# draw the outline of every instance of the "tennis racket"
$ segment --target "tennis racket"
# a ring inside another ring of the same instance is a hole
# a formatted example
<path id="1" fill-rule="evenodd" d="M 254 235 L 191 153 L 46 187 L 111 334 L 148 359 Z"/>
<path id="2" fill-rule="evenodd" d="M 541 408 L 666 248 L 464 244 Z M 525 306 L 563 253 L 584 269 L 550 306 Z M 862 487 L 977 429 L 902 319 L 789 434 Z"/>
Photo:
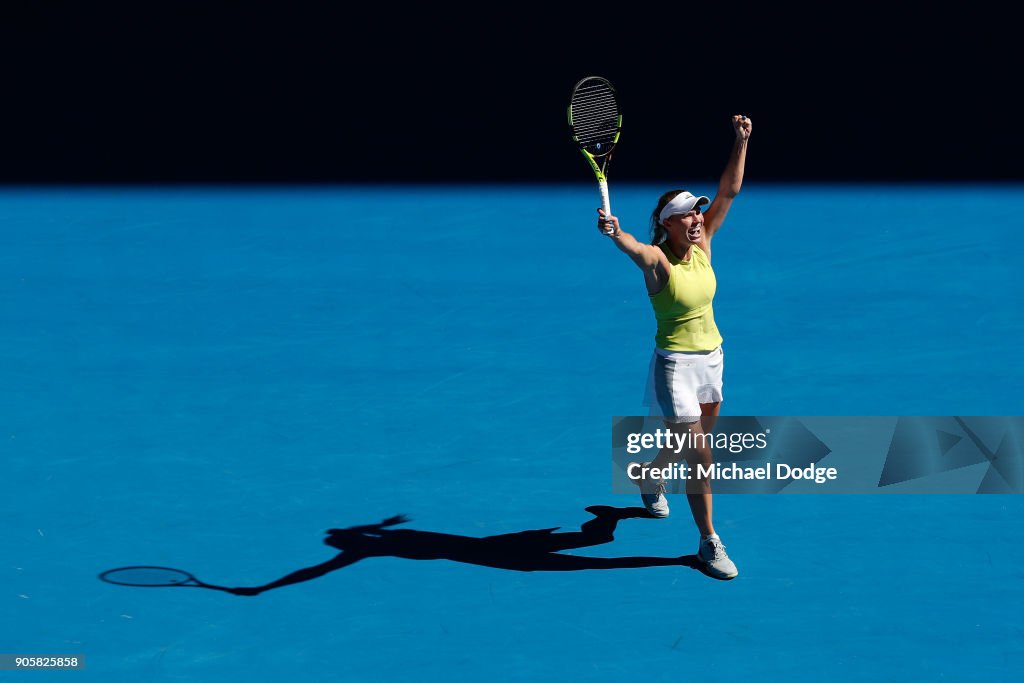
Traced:
<path id="1" fill-rule="evenodd" d="M 108 570 L 100 574 L 99 578 L 106 582 L 119 585 L 142 587 L 198 587 L 232 592 L 228 588 L 207 584 L 197 579 L 189 573 L 178 569 L 154 566 L 132 566 Z"/>
<path id="2" fill-rule="evenodd" d="M 607 79 L 596 76 L 589 76 L 579 81 L 573 89 L 568 110 L 568 119 L 573 139 L 592 168 L 598 182 L 603 210 L 606 216 L 610 214 L 610 203 L 607 180 L 607 172 L 612 153 L 619 138 L 621 126 L 621 116 L 615 89 Z"/>

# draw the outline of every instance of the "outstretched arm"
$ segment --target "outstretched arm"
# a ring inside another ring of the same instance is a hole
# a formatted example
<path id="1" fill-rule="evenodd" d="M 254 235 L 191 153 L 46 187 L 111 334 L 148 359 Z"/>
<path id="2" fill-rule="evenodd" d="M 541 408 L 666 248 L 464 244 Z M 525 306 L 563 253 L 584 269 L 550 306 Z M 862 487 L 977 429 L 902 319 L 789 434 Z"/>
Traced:
<path id="1" fill-rule="evenodd" d="M 722 224 L 733 200 L 740 191 L 743 179 L 747 146 L 752 127 L 751 119 L 742 115 L 733 115 L 732 122 L 736 137 L 725 169 L 720 179 L 718 190 L 714 200 L 705 212 L 704 228 L 706 239 L 710 239 Z"/>
<path id="2" fill-rule="evenodd" d="M 353 553 L 345 552 L 328 561 L 311 567 L 303 568 L 262 586 L 230 588 L 226 589 L 230 593 L 243 596 L 255 596 L 265 591 L 315 579 L 356 562 L 365 556 Z"/>
<path id="3" fill-rule="evenodd" d="M 334 547 L 342 547 L 345 551 L 330 560 L 310 567 L 303 568 L 262 586 L 228 588 L 222 589 L 235 595 L 254 596 L 266 591 L 318 578 L 326 574 L 354 563 L 368 556 L 365 550 L 365 539 L 378 540 L 386 533 L 385 528 L 408 522 L 410 519 L 404 515 L 395 515 L 376 524 L 355 526 L 342 529 L 329 529 L 327 542 Z M 339 537 L 345 541 L 341 546 L 330 542 L 331 537 Z"/>
<path id="4" fill-rule="evenodd" d="M 599 230 L 610 238 L 619 250 L 628 255 L 635 264 L 643 271 L 646 285 L 649 293 L 654 293 L 660 290 L 667 278 L 667 265 L 665 256 L 659 247 L 641 242 L 629 233 L 621 229 L 618 219 L 614 215 L 605 216 L 603 209 L 598 209 L 599 218 L 598 223 Z"/>

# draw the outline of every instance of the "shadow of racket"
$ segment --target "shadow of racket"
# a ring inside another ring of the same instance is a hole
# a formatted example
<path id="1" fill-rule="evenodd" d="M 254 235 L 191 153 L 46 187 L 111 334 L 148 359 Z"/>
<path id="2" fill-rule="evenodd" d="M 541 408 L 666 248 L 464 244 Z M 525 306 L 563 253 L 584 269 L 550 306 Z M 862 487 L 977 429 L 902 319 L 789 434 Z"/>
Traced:
<path id="1" fill-rule="evenodd" d="M 197 587 L 234 593 L 235 589 L 209 584 L 201 581 L 189 573 L 179 569 L 155 566 L 131 566 L 107 570 L 98 575 L 101 581 L 113 584 L 136 587 Z"/>

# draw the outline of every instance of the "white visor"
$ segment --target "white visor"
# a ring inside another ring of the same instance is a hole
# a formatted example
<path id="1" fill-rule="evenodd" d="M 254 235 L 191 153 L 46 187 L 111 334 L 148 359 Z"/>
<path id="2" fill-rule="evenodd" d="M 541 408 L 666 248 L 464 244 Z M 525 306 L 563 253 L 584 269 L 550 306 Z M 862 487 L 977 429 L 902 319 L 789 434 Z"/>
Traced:
<path id="1" fill-rule="evenodd" d="M 698 197 L 687 191 L 683 191 L 671 200 L 661 211 L 659 215 L 659 221 L 663 223 L 669 216 L 680 214 L 686 214 L 698 206 L 707 205 L 710 201 L 708 197 L 704 196 Z"/>

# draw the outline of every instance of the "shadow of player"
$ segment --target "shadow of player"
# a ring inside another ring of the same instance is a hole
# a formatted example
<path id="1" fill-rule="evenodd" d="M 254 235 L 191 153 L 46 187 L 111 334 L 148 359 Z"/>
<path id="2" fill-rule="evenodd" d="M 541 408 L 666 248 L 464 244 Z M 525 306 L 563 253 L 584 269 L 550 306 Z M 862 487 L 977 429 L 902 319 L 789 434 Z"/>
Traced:
<path id="1" fill-rule="evenodd" d="M 369 557 L 398 557 L 415 560 L 445 560 L 516 571 L 576 571 L 594 569 L 618 569 L 663 566 L 684 566 L 703 571 L 703 564 L 693 554 L 677 557 L 626 557 L 602 558 L 560 554 L 566 550 L 589 547 L 611 542 L 618 522 L 623 519 L 649 517 L 648 513 L 641 507 L 617 508 L 606 506 L 592 506 L 585 509 L 595 516 L 581 526 L 580 531 L 555 533 L 559 527 L 524 531 L 485 537 L 474 537 L 416 530 L 389 528 L 411 521 L 401 514 L 375 524 L 328 530 L 324 543 L 343 552 L 326 562 L 298 570 L 262 586 L 229 588 L 220 588 L 236 595 L 254 596 L 266 591 L 315 579 Z"/>

